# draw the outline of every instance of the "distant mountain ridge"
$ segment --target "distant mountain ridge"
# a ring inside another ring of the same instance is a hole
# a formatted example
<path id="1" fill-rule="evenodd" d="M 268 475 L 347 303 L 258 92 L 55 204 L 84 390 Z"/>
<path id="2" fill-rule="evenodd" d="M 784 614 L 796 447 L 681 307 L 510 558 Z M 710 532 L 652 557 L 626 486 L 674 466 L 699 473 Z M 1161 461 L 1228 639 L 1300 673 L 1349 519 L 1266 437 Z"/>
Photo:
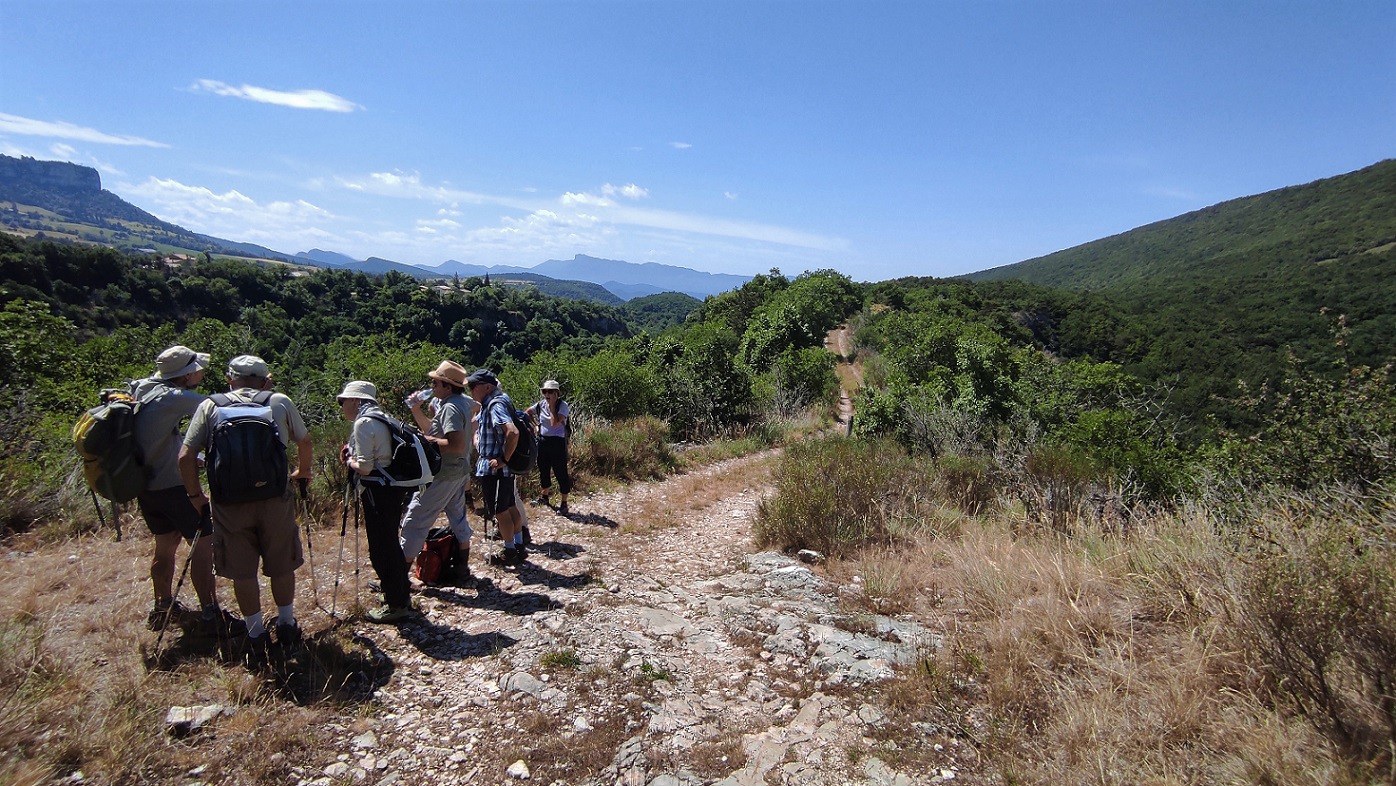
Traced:
<path id="1" fill-rule="evenodd" d="M 393 271 L 421 279 L 489 276 L 503 283 L 535 286 L 547 294 L 614 304 L 638 297 L 667 292 L 679 292 L 699 299 L 740 286 L 751 277 L 709 273 L 655 263 L 637 264 L 578 255 L 571 260 L 550 260 L 534 267 L 507 265 L 485 266 L 450 260 L 437 266 L 411 265 L 373 256 L 361 261 L 341 253 L 317 248 L 291 255 L 260 246 L 196 233 L 162 220 L 101 188 L 100 174 L 94 168 L 71 163 L 0 155 L 0 226 L 18 234 L 97 243 L 135 252 L 180 253 L 208 253 L 347 270 L 377 275 Z"/>

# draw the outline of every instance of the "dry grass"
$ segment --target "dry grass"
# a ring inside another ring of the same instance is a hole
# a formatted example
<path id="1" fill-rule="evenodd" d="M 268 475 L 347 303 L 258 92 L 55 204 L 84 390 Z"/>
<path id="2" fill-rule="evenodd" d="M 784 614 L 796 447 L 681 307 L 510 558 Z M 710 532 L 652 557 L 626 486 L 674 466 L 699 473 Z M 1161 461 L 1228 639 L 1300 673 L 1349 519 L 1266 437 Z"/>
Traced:
<path id="1" fill-rule="evenodd" d="M 728 465 L 728 469 L 714 468 L 675 476 L 644 491 L 631 505 L 620 531 L 630 533 L 645 533 L 684 525 L 693 516 L 736 495 L 768 485 L 774 459 L 769 457 L 742 462 L 738 465 Z"/>
<path id="2" fill-rule="evenodd" d="M 878 612 L 908 612 L 944 632 L 947 644 L 880 692 L 893 720 L 883 732 L 903 760 L 915 761 L 924 752 L 925 724 L 977 740 L 1006 782 L 1024 784 L 1302 784 L 1380 782 L 1387 780 L 1344 752 L 1273 693 L 1256 690 L 1256 670 L 1235 629 L 1245 624 L 1239 563 L 1230 544 L 1187 511 L 1141 524 L 1131 537 L 1024 535 L 1006 520 L 983 517 L 956 537 L 936 537 L 896 550 L 873 549 L 829 568 L 837 575 L 862 575 L 867 607 Z"/>
<path id="3" fill-rule="evenodd" d="M 203 765 L 208 772 L 239 772 L 239 783 L 294 783 L 293 766 L 318 755 L 322 723 L 367 697 L 375 670 L 368 653 L 337 630 L 329 630 L 302 597 L 300 615 L 310 635 L 297 673 L 274 678 L 251 674 L 235 662 L 237 651 L 174 628 L 166 634 L 159 664 L 150 658 L 157 635 L 144 627 L 151 599 L 147 574 L 150 539 L 141 526 L 117 544 L 107 535 L 75 539 L 7 556 L 0 585 L 0 728 L 0 783 L 47 783 L 81 771 L 89 783 L 184 783 L 190 770 Z M 162 722 L 169 707 L 218 703 L 235 710 L 189 741 L 169 737 Z M 181 594 L 188 605 L 195 602 L 187 580 Z M 232 603 L 230 588 L 221 586 L 224 603 Z"/>

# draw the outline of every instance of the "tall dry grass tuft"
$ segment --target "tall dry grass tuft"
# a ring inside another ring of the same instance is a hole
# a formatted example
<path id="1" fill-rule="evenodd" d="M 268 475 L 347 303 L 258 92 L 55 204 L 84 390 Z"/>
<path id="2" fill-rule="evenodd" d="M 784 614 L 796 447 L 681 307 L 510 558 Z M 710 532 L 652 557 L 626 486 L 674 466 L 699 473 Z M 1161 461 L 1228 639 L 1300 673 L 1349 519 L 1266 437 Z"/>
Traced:
<path id="1" fill-rule="evenodd" d="M 858 441 L 839 438 L 824 438 L 790 446 L 782 457 L 776 477 L 776 493 L 761 504 L 754 530 L 757 546 L 773 546 L 787 550 L 811 548 L 833 556 L 847 555 L 864 546 L 892 544 L 908 533 L 922 529 L 925 522 L 936 519 L 924 514 L 936 506 L 931 493 L 932 480 L 928 473 L 891 441 Z"/>
<path id="2" fill-rule="evenodd" d="M 576 436 L 569 447 L 571 467 L 575 472 L 627 480 L 634 480 L 661 477 L 674 468 L 676 461 L 668 446 L 668 428 L 661 420 L 647 416 L 605 424 L 597 422 Z"/>
<path id="3" fill-rule="evenodd" d="M 1332 562 L 1334 539 L 1317 537 L 1315 516 L 1298 528 L 1326 549 L 1282 548 L 1283 560 L 1260 553 L 1254 535 L 1219 528 L 1203 506 L 1187 506 L 1137 523 L 1127 538 L 1083 529 L 1075 537 L 1021 530 L 1008 514 L 964 521 L 957 534 L 903 544 L 895 550 L 870 549 L 830 570 L 854 569 L 864 576 L 875 609 L 910 614 L 943 631 L 945 644 L 881 690 L 883 703 L 894 710 L 893 741 L 909 752 L 921 745 L 914 723 L 947 729 L 978 716 L 979 724 L 963 729 L 1006 781 L 1023 784 L 1371 783 L 1389 779 L 1389 759 L 1374 746 L 1357 748 L 1337 734 L 1325 708 L 1289 695 L 1304 686 L 1292 662 L 1276 657 L 1274 627 L 1278 607 L 1298 607 L 1300 585 L 1307 595 L 1305 639 L 1334 641 L 1333 632 L 1363 620 L 1364 639 L 1349 638 L 1344 657 L 1324 660 L 1343 692 L 1343 717 L 1351 730 L 1360 716 L 1369 743 L 1382 728 L 1375 664 L 1393 624 L 1377 620 L 1393 596 L 1376 566 L 1396 563 L 1378 558 L 1370 537 L 1338 539 L 1370 556 L 1341 570 Z M 1341 589 L 1351 610 L 1359 597 L 1372 612 L 1326 617 L 1312 612 Z M 1324 575 L 1349 577 L 1339 581 L 1316 580 Z M 1281 569 L 1301 564 L 1308 572 Z"/>

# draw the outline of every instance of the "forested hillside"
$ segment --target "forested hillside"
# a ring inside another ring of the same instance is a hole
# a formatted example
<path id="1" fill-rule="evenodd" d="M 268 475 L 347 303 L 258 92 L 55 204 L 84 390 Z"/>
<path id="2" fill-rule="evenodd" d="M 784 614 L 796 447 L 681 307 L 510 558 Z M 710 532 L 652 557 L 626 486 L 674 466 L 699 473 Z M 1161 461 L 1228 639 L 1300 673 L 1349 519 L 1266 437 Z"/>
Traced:
<path id="1" fill-rule="evenodd" d="M 421 384 L 442 357 L 498 371 L 508 390 L 528 400 L 544 378 L 559 379 L 581 419 L 608 424 L 648 418 L 634 433 L 661 446 L 668 440 L 707 439 L 716 435 L 769 434 L 771 425 L 811 404 L 833 401 L 832 358 L 820 347 L 825 332 L 860 307 L 861 291 L 845 277 L 828 271 L 789 279 L 774 271 L 757 285 L 707 299 L 711 317 L 687 318 L 696 300 L 660 295 L 637 307 L 634 327 L 617 307 L 544 295 L 532 287 L 509 287 L 473 278 L 432 286 L 393 272 L 380 277 L 334 270 L 308 272 L 230 260 L 172 262 L 90 246 L 26 240 L 0 234 L 0 408 L 0 437 L 20 450 L 0 459 L 0 510 L 13 527 L 58 515 L 53 488 L 71 484 L 75 458 L 63 439 L 77 414 L 94 403 L 97 390 L 149 375 L 154 356 L 176 342 L 212 353 L 216 366 L 241 353 L 260 354 L 274 367 L 278 385 L 300 401 L 309 419 L 328 434 L 335 431 L 334 393 L 350 378 L 372 379 L 391 403 Z M 222 380 L 211 373 L 204 386 L 214 393 Z"/>
<path id="2" fill-rule="evenodd" d="M 1142 356 L 1126 360 L 1128 369 L 1147 380 L 1174 380 L 1184 409 L 1228 416 L 1216 399 L 1233 394 L 1237 379 L 1256 385 L 1274 381 L 1289 351 L 1307 364 L 1321 363 L 1331 338 L 1332 319 L 1343 315 L 1349 327 L 1346 349 L 1355 362 L 1378 366 L 1391 358 L 1391 336 L 1396 334 L 1396 161 L 1385 161 L 1353 173 L 1228 202 L 1040 258 L 967 276 L 974 282 L 1013 279 L 1098 293 L 1150 326 L 1152 344 Z"/>

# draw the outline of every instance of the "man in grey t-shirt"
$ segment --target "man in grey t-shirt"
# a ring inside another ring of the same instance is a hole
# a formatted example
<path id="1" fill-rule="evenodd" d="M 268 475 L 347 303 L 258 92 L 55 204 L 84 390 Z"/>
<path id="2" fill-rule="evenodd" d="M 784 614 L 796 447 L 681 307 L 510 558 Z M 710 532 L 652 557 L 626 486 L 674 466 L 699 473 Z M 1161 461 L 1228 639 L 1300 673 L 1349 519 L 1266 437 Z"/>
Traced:
<path id="1" fill-rule="evenodd" d="M 146 471 L 146 489 L 137 496 L 138 507 L 156 542 L 150 568 L 154 605 L 147 622 L 156 629 L 172 619 L 177 621 L 187 613 L 172 593 L 178 547 L 181 538 L 193 544 L 190 556 L 190 576 L 202 610 L 201 619 L 207 633 L 227 633 L 236 625 L 218 608 L 213 567 L 210 518 L 189 504 L 178 470 L 178 454 L 182 439 L 181 426 L 207 397 L 195 391 L 204 377 L 210 356 L 179 345 L 164 350 L 155 360 L 156 372 L 152 377 L 134 382 L 132 393 L 140 404 L 135 424 L 135 436 Z"/>
<path id="2" fill-rule="evenodd" d="M 425 401 L 415 395 L 408 402 L 414 419 L 425 438 L 437 444 L 442 456 L 442 465 L 430 484 L 419 489 L 410 501 L 402 522 L 401 540 L 404 558 L 410 565 L 421 552 L 429 530 L 443 511 L 461 549 L 452 580 L 460 585 L 470 580 L 469 553 L 472 529 L 468 521 L 465 494 L 468 481 L 467 462 L 472 440 L 474 404 L 465 394 L 466 370 L 451 360 L 443 360 L 436 369 L 428 374 L 436 410 L 429 420 L 422 407 Z"/>

